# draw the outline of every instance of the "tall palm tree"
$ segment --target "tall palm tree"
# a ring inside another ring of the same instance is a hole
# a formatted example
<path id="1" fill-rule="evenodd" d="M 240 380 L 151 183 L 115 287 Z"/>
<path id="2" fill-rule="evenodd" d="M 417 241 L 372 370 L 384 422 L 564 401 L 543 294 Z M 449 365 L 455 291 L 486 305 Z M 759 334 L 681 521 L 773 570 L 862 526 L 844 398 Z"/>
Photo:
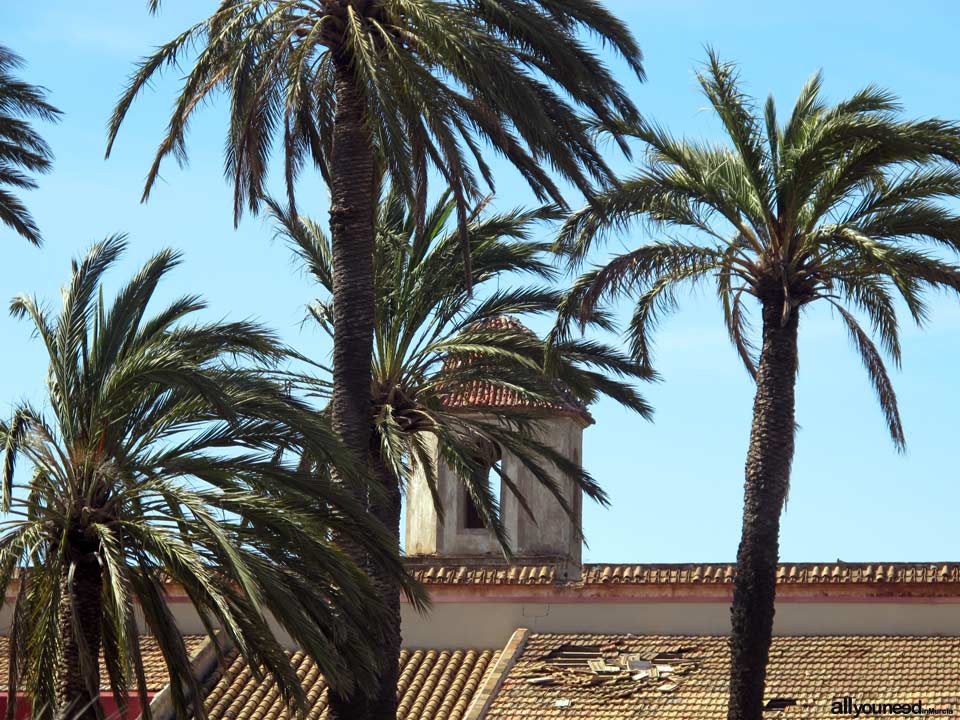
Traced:
<path id="1" fill-rule="evenodd" d="M 565 311 L 572 318 L 614 294 L 629 293 L 638 298 L 629 328 L 633 354 L 644 364 L 650 364 L 650 333 L 664 314 L 675 306 L 679 286 L 707 282 L 715 283 L 732 343 L 757 385 L 747 460 L 743 519 L 732 610 L 732 661 L 728 718 L 732 720 L 760 720 L 766 667 L 772 630 L 780 516 L 787 493 L 794 448 L 798 329 L 801 311 L 814 304 L 829 306 L 846 328 L 866 368 L 896 448 L 902 450 L 905 440 L 894 392 L 881 354 L 857 316 L 866 318 L 883 351 L 899 366 L 901 356 L 896 299 L 899 295 L 914 321 L 921 325 L 928 314 L 923 293 L 931 288 L 960 292 L 960 269 L 943 257 L 960 251 L 960 217 L 940 201 L 960 197 L 960 125 L 937 119 L 903 120 L 896 97 L 872 85 L 833 106 L 823 101 L 819 73 L 806 83 L 786 123 L 779 122 L 772 98 L 761 113 L 739 87 L 736 69 L 712 53 L 698 80 L 729 137 L 726 146 L 679 140 L 653 124 L 639 123 L 630 132 L 647 146 L 646 162 L 637 173 L 598 198 L 594 206 L 571 215 L 560 233 L 560 244 L 575 262 L 582 262 L 597 238 L 639 219 L 664 232 L 665 239 L 646 243 L 579 278 Z M 748 322 L 751 305 L 760 313 L 760 346 L 753 343 Z"/>
<path id="2" fill-rule="evenodd" d="M 525 276 L 542 282 L 555 279 L 555 271 L 548 263 L 549 245 L 528 239 L 537 222 L 557 218 L 554 208 L 483 215 L 478 208 L 467 221 L 471 277 L 466 277 L 459 234 L 452 220 L 457 204 L 449 194 L 441 198 L 425 216 L 422 232 L 400 193 L 390 192 L 380 206 L 376 223 L 374 356 L 372 387 L 375 467 L 384 492 L 372 511 L 384 522 L 399 549 L 401 492 L 417 467 L 422 469 L 439 508 L 434 451 L 457 472 L 483 521 L 509 553 L 509 539 L 502 525 L 498 502 L 489 483 L 483 449 L 497 447 L 514 455 L 574 516 L 556 478 L 569 477 L 589 496 L 605 504 L 606 495 L 583 468 L 537 439 L 537 406 L 566 401 L 570 393 L 587 403 L 604 394 L 648 418 L 651 409 L 626 380 L 647 379 L 650 375 L 621 353 L 596 342 L 574 339 L 555 347 L 550 377 L 543 371 L 545 343 L 508 316 L 518 313 L 553 314 L 563 295 L 546 286 L 500 287 Z M 271 204 L 282 234 L 328 296 L 310 305 L 310 313 L 325 331 L 335 335 L 331 241 L 318 224 Z M 399 589 L 394 578 L 376 576 L 382 600 L 391 610 L 376 717 L 396 718 L 396 674 L 400 640 Z M 507 391 L 520 401 L 517 408 L 498 411 L 496 420 L 459 412 L 446 405 L 451 393 L 477 383 Z M 309 384 L 327 401 L 332 393 L 331 372 L 327 368 L 318 380 Z M 515 478 L 493 465 L 503 483 L 529 512 Z"/>
<path id="3" fill-rule="evenodd" d="M 364 573 L 328 540 L 331 530 L 349 537 L 397 576 L 403 574 L 389 539 L 360 506 L 335 485 L 317 480 L 279 450 L 289 448 L 342 464 L 346 458 L 330 427 L 264 369 L 288 356 L 271 332 L 249 322 L 207 324 L 188 320 L 205 305 L 195 296 L 182 297 L 150 317 L 146 310 L 160 280 L 179 262 L 178 254 L 164 250 L 149 260 L 107 305 L 100 279 L 125 248 L 121 237 L 109 237 L 74 265 L 59 314 L 52 317 L 36 298 L 20 295 L 10 305 L 14 316 L 29 317 L 50 358 L 47 379 L 49 416 L 25 403 L 18 406 L 9 424 L 0 425 L 4 446 L 0 551 L 0 590 L 6 591 L 17 572 L 22 580 L 11 631 L 10 688 L 25 686 L 38 717 L 99 717 L 99 660 L 102 656 L 118 706 L 126 708 L 127 688 L 136 686 L 143 700 L 146 692 L 134 610 L 139 606 L 147 630 L 155 636 L 169 670 L 172 696 L 180 717 L 188 717 L 189 699 L 199 693 L 180 632 L 165 600 L 165 583 L 180 584 L 212 637 L 217 627 L 256 670 L 271 671 L 288 702 L 304 702 L 301 684 L 269 622 L 272 618 L 321 664 L 326 675 L 347 692 L 370 681 L 377 658 L 358 628 L 385 615 Z"/>
<path id="4" fill-rule="evenodd" d="M 194 111 L 217 93 L 225 92 L 231 101 L 226 157 L 227 174 L 234 180 L 234 215 L 259 208 L 272 149 L 279 141 L 285 158 L 284 171 L 291 206 L 295 179 L 307 160 L 316 164 L 329 187 L 335 330 L 332 412 L 334 430 L 359 458 L 369 450 L 374 310 L 373 264 L 377 166 L 387 169 L 391 183 L 410 199 L 422 227 L 426 211 L 428 178 L 435 171 L 453 191 L 462 248 L 466 252 L 469 207 L 481 197 L 481 184 L 494 185 L 482 148 L 487 145 L 513 165 L 541 200 L 564 201 L 546 167 L 587 194 L 596 181 L 610 179 L 610 171 L 594 143 L 589 120 L 609 125 L 616 114 L 635 119 L 638 115 L 625 90 L 582 38 L 589 34 L 618 53 L 638 79 L 643 77 L 641 54 L 628 28 L 594 0 L 223 0 L 212 16 L 182 33 L 141 63 L 116 107 L 110 126 L 109 150 L 134 99 L 154 77 L 198 48 L 147 178 L 144 197 L 149 194 L 165 157 L 186 158 L 186 129 Z M 342 705 L 341 717 L 361 718 L 358 708 Z"/>
<path id="5" fill-rule="evenodd" d="M 49 122 L 57 120 L 61 113 L 46 101 L 46 92 L 43 88 L 28 84 L 14 76 L 12 72 L 24 66 L 23 59 L 8 48 L 0 44 L 0 220 L 23 238 L 36 245 L 41 244 L 41 235 L 33 217 L 24 205 L 8 188 L 33 189 L 37 183 L 25 173 L 44 173 L 52 168 L 52 153 L 49 146 L 28 122 L 29 117 Z"/>

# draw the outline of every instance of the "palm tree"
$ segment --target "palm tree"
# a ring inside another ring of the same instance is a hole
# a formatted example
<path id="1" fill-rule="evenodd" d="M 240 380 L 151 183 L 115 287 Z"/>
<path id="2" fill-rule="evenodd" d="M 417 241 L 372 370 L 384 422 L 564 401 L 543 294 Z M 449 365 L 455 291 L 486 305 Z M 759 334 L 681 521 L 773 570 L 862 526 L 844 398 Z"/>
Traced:
<path id="1" fill-rule="evenodd" d="M 551 378 L 543 370 L 545 343 L 509 316 L 516 313 L 553 314 L 563 295 L 543 285 L 501 290 L 500 283 L 525 276 L 541 281 L 554 280 L 556 271 L 546 262 L 550 245 L 528 240 L 536 222 L 557 218 L 555 208 L 484 215 L 475 210 L 468 222 L 471 277 L 466 277 L 458 230 L 450 224 L 457 202 L 447 193 L 427 213 L 420 233 L 415 212 L 410 212 L 401 193 L 389 192 L 378 211 L 374 272 L 375 304 L 372 425 L 375 429 L 374 465 L 384 492 L 371 510 L 384 522 L 399 549 L 401 492 L 417 467 L 422 468 L 439 508 L 434 451 L 459 474 L 480 517 L 509 553 L 509 540 L 501 522 L 498 502 L 489 483 L 483 448 L 501 448 L 516 456 L 574 517 L 556 477 L 571 477 L 587 495 L 605 504 L 606 496 L 585 470 L 537 439 L 537 406 L 566 402 L 570 393 L 587 403 L 604 394 L 648 418 L 651 409 L 626 380 L 650 376 L 624 355 L 599 343 L 573 339 L 555 348 Z M 335 335 L 331 241 L 318 224 L 271 204 L 281 232 L 328 297 L 310 305 L 310 314 L 328 334 Z M 396 718 L 396 673 L 400 642 L 399 589 L 394 578 L 376 576 L 382 600 L 392 613 L 376 717 Z M 460 388 L 478 384 L 500 388 L 517 398 L 521 407 L 499 411 L 496 420 L 448 408 L 447 399 Z M 329 368 L 320 379 L 308 384 L 326 401 L 332 393 Z M 503 484 L 527 507 L 514 479 L 494 464 Z"/>
<path id="2" fill-rule="evenodd" d="M 651 123 L 636 124 L 630 132 L 647 146 L 647 160 L 638 173 L 602 194 L 593 206 L 573 214 L 562 228 L 559 243 L 575 263 L 582 262 L 597 238 L 640 218 L 667 236 L 619 256 L 579 278 L 564 311 L 571 318 L 613 295 L 631 292 L 638 300 L 628 329 L 633 353 L 643 364 L 650 364 L 650 332 L 673 306 L 679 286 L 714 281 L 732 342 L 757 385 L 747 461 L 743 521 L 732 610 L 732 661 L 728 717 L 732 720 L 758 720 L 761 716 L 766 664 L 772 632 L 780 514 L 786 498 L 794 449 L 798 329 L 801 311 L 813 304 L 829 306 L 846 328 L 866 368 L 897 450 L 905 442 L 896 400 L 883 357 L 857 316 L 865 317 L 885 353 L 899 366 L 901 355 L 895 298 L 899 296 L 915 322 L 922 324 L 927 315 L 923 292 L 931 288 L 960 292 L 960 269 L 942 256 L 960 250 L 960 217 L 940 202 L 960 196 L 960 125 L 937 119 L 903 120 L 896 97 L 872 85 L 833 106 L 823 100 L 819 73 L 806 83 L 786 123 L 779 122 L 772 98 L 761 113 L 739 87 L 736 69 L 712 53 L 698 80 L 729 137 L 727 146 L 679 140 Z M 752 341 L 748 322 L 750 306 L 758 308 L 762 326 L 759 348 Z"/>
<path id="3" fill-rule="evenodd" d="M 52 168 L 52 153 L 49 146 L 31 126 L 25 118 L 35 118 L 46 121 L 56 121 L 61 112 L 45 101 L 46 91 L 16 78 L 11 72 L 23 66 L 23 59 L 5 46 L 0 45 L 0 220 L 18 234 L 35 245 L 41 244 L 40 232 L 31 214 L 23 204 L 8 188 L 33 189 L 37 184 L 25 172 L 43 173 Z"/>
<path id="4" fill-rule="evenodd" d="M 319 481 L 278 450 L 284 446 L 342 464 L 346 459 L 330 427 L 264 369 L 288 356 L 271 332 L 249 322 L 207 324 L 188 320 L 205 305 L 195 296 L 182 297 L 152 316 L 145 314 L 158 283 L 179 261 L 179 254 L 164 250 L 149 260 L 109 304 L 104 303 L 101 277 L 124 249 L 124 239 L 114 236 L 94 245 L 74 267 L 59 314 L 52 318 L 37 299 L 21 295 L 11 302 L 14 316 L 29 317 L 50 358 L 47 379 L 49 416 L 24 403 L 0 429 L 4 445 L 2 508 L 6 515 L 0 526 L 0 589 L 6 591 L 17 573 L 22 580 L 11 631 L 10 689 L 24 684 L 38 717 L 99 717 L 99 660 L 102 656 L 118 706 L 125 709 L 129 686 L 146 696 L 135 606 L 158 643 L 169 669 L 172 696 L 180 717 L 187 717 L 190 698 L 199 693 L 181 635 L 164 599 L 166 582 L 180 584 L 212 637 L 219 627 L 226 647 L 235 646 L 257 671 L 271 671 L 288 702 L 304 703 L 302 686 L 269 622 L 271 617 L 322 665 L 325 675 L 347 692 L 370 681 L 377 659 L 358 628 L 384 615 L 365 576 L 327 537 L 332 530 L 349 537 L 397 576 L 403 573 L 388 538 L 338 486 Z M 20 475 L 14 472 L 22 460 L 29 464 Z"/>
<path id="5" fill-rule="evenodd" d="M 643 78 L 641 54 L 628 28 L 594 0 L 273 0 L 223 0 L 212 16 L 184 32 L 141 63 L 113 112 L 107 154 L 135 97 L 158 75 L 198 48 L 146 181 L 144 199 L 149 194 L 165 157 L 186 158 L 186 130 L 193 112 L 217 92 L 230 97 L 230 124 L 226 145 L 227 174 L 234 180 L 234 214 L 259 208 L 272 149 L 279 142 L 285 159 L 284 172 L 291 207 L 295 179 L 308 159 L 318 167 L 330 190 L 330 227 L 335 304 L 332 415 L 334 429 L 357 458 L 369 452 L 374 311 L 373 261 L 377 166 L 385 169 L 391 181 L 416 209 L 419 226 L 425 219 L 429 175 L 435 171 L 453 191 L 462 248 L 467 249 L 468 208 L 480 198 L 482 182 L 493 188 L 493 176 L 481 149 L 487 144 L 517 169 L 540 200 L 564 201 L 546 167 L 587 194 L 594 183 L 612 175 L 593 140 L 589 120 L 610 125 L 615 114 L 636 119 L 637 111 L 621 85 L 582 39 L 588 34 L 617 51 L 638 78 Z M 361 718 L 360 710 L 333 699 L 342 717 Z"/>

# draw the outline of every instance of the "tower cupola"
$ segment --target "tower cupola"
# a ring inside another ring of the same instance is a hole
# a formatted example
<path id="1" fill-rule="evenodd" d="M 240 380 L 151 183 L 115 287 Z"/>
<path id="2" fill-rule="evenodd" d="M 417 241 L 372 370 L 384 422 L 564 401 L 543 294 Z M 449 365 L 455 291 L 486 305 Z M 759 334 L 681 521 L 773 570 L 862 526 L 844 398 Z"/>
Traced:
<path id="1" fill-rule="evenodd" d="M 509 451 L 496 447 L 484 448 L 484 464 L 495 493 L 499 490 L 502 522 L 511 540 L 511 548 L 518 561 L 534 558 L 562 563 L 578 574 L 581 561 L 581 542 L 574 523 L 552 493 Z M 407 493 L 405 551 L 408 556 L 454 559 L 466 561 L 503 557 L 495 535 L 484 526 L 463 481 L 438 455 L 435 444 L 433 450 L 437 465 L 437 488 L 443 513 L 438 513 L 423 471 L 415 473 Z M 517 410 L 535 418 L 534 426 L 539 440 L 574 463 L 581 463 L 583 430 L 594 422 L 586 408 L 572 396 L 553 402 L 532 401 L 503 386 L 472 380 L 445 397 L 444 406 L 450 412 L 481 415 L 490 421 Z M 576 483 L 557 470 L 555 479 L 580 524 L 582 517 L 582 492 Z M 503 486 L 495 467 L 498 463 L 513 481 L 534 514 L 531 519 L 511 490 Z M 486 323 L 487 327 L 509 327 L 531 332 L 514 318 L 500 317 Z"/>

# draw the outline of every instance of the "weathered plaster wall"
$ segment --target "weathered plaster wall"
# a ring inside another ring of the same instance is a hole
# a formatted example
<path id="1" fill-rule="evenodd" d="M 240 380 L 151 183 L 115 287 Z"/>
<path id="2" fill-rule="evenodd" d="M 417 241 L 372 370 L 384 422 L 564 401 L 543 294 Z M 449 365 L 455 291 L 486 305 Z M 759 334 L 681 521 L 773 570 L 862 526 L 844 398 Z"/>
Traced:
<path id="1" fill-rule="evenodd" d="M 418 471 L 413 480 L 408 486 L 405 498 L 405 529 L 404 548 L 406 553 L 416 555 L 432 555 L 438 552 L 440 521 L 433 500 L 422 471 Z M 427 441 L 431 453 L 436 456 L 437 441 L 431 436 Z"/>
<path id="2" fill-rule="evenodd" d="M 729 630 L 729 600 L 675 599 L 606 602 L 596 599 L 580 602 L 550 602 L 545 599 L 502 601 L 492 598 L 488 601 L 438 602 L 427 616 L 420 616 L 404 602 L 402 608 L 404 646 L 414 648 L 494 648 L 503 646 L 517 627 L 525 627 L 537 632 L 582 633 L 688 634 L 725 635 Z M 782 635 L 960 635 L 960 600 L 960 596 L 951 598 L 812 598 L 778 601 L 774 633 Z M 170 608 L 183 634 L 201 634 L 205 631 L 190 603 L 173 601 Z M 8 634 L 13 598 L 8 598 L 0 613 L 0 634 Z M 286 646 L 293 647 L 289 638 L 276 627 Z"/>
<path id="3" fill-rule="evenodd" d="M 420 617 L 405 604 L 403 608 L 403 643 L 407 647 L 454 648 L 501 648 L 516 627 L 526 627 L 536 632 L 589 633 L 680 634 L 726 635 L 729 631 L 729 602 L 691 602 L 675 601 L 632 603 L 547 603 L 473 602 L 436 604 L 428 617 Z M 924 601 L 868 601 L 861 602 L 779 602 L 776 610 L 775 633 L 781 635 L 881 635 L 960 635 L 960 602 Z"/>
<path id="4" fill-rule="evenodd" d="M 582 544 L 575 534 L 575 525 L 555 497 L 526 468 L 520 468 L 517 461 L 516 475 L 521 493 L 527 500 L 532 510 L 533 519 L 529 518 L 520 506 L 516 498 L 509 494 L 505 506 L 507 517 L 515 526 L 516 550 L 518 555 L 566 557 L 575 564 L 580 564 Z M 578 419 L 562 416 L 545 423 L 545 430 L 540 440 L 559 454 L 577 464 L 582 461 L 582 440 L 583 428 Z M 556 473 L 555 478 L 568 505 L 575 511 L 579 522 L 582 518 L 582 493 L 573 481 Z"/>
<path id="5" fill-rule="evenodd" d="M 187 635 L 196 635 L 205 634 L 205 630 L 201 622 L 198 614 L 193 607 L 183 596 L 172 596 L 168 601 L 168 606 L 182 634 Z M 8 596 L 0 611 L 0 635 L 8 635 L 11 622 L 15 596 Z M 135 610 L 141 630 L 146 633 L 146 627 L 142 620 L 142 616 L 139 610 Z"/>
<path id="6" fill-rule="evenodd" d="M 466 498 L 460 481 L 446 464 L 441 463 L 438 474 L 438 489 L 445 512 L 443 522 L 436 514 L 431 493 L 421 472 L 408 487 L 405 550 L 409 555 L 471 556 L 501 557 L 500 548 L 490 532 L 484 529 L 465 529 L 463 525 Z M 575 536 L 574 526 L 557 500 L 514 455 L 504 451 L 502 461 L 503 471 L 514 480 L 533 512 L 533 521 L 523 510 L 516 496 L 505 488 L 501 493 L 502 513 L 504 523 L 513 544 L 513 551 L 519 555 L 550 555 L 568 558 L 577 565 L 580 561 L 581 545 Z M 583 421 L 571 416 L 560 415 L 539 421 L 539 440 L 573 462 L 581 462 Z M 574 482 L 557 475 L 557 481 L 567 502 L 579 515 L 581 508 L 580 491 L 574 489 Z"/>

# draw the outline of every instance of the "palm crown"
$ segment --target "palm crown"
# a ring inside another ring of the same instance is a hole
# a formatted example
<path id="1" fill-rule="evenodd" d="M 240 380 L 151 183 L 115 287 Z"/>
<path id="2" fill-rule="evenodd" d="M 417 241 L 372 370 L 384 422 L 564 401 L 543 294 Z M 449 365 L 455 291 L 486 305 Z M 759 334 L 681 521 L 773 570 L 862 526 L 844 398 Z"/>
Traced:
<path id="1" fill-rule="evenodd" d="M 749 333 L 747 296 L 776 311 L 783 325 L 794 311 L 820 300 L 833 306 L 848 330 L 873 382 L 894 443 L 901 448 L 904 438 L 895 397 L 881 354 L 856 317 L 861 312 L 893 361 L 900 362 L 896 297 L 900 296 L 915 322 L 922 323 L 927 314 L 923 290 L 936 287 L 960 292 L 960 272 L 935 250 L 960 251 L 960 216 L 937 201 L 960 195 L 960 125 L 942 120 L 903 120 L 895 96 L 871 86 L 832 106 L 822 99 L 820 74 L 813 76 L 803 89 L 787 121 L 781 125 L 772 98 L 768 99 L 761 114 L 739 88 L 736 69 L 710 53 L 709 63 L 697 78 L 730 139 L 727 146 L 680 140 L 647 121 L 625 130 L 644 143 L 647 161 L 638 173 L 599 196 L 595 204 L 571 216 L 560 233 L 559 245 L 576 262 L 582 262 L 597 238 L 641 218 L 666 235 L 581 276 L 565 307 L 568 318 L 623 290 L 638 296 L 629 328 L 633 352 L 642 363 L 650 363 L 650 333 L 664 312 L 675 306 L 677 288 L 685 283 L 715 282 L 731 339 L 750 374 L 756 375 L 756 352 Z"/>
<path id="2" fill-rule="evenodd" d="M 421 467 L 435 494 L 436 469 L 429 440 L 436 439 L 440 457 L 458 472 L 485 524 L 494 531 L 505 549 L 510 545 L 500 520 L 498 503 L 478 463 L 483 463 L 482 447 L 497 446 L 514 454 L 567 507 L 553 474 L 557 471 L 576 480 L 588 495 L 605 503 L 604 493 L 584 470 L 538 440 L 533 428 L 538 415 L 535 407 L 567 400 L 569 394 L 589 403 L 603 393 L 648 418 L 651 409 L 626 379 L 649 378 L 649 374 L 623 354 L 600 343 L 576 339 L 554 347 L 553 375 L 544 372 L 545 344 L 518 323 L 500 321 L 510 314 L 553 314 L 562 295 L 546 284 L 556 273 L 546 261 L 549 245 L 528 239 L 535 224 L 558 216 L 552 208 L 494 214 L 473 213 L 468 226 L 473 278 L 466 279 L 457 234 L 449 227 L 456 203 L 448 196 L 441 198 L 427 214 L 424 233 L 418 233 L 415 215 L 408 211 L 401 195 L 391 191 L 379 207 L 375 263 L 375 341 L 372 390 L 378 451 L 392 474 L 401 483 L 410 478 L 413 466 Z M 331 292 L 330 242 L 317 224 L 273 206 L 282 231 L 315 279 Z M 447 399 L 460 388 L 478 383 L 512 393 L 519 407 L 497 412 L 497 420 L 447 407 Z M 331 334 L 332 300 L 317 300 L 310 308 L 311 315 Z M 543 282 L 540 286 L 501 288 L 500 283 L 526 276 Z M 522 495 L 510 477 L 497 468 L 505 485 L 523 502 Z M 320 394 L 329 395 L 329 382 L 320 379 Z"/>
<path id="3" fill-rule="evenodd" d="M 640 53 L 627 27 L 594 0 L 387 0 L 334 0 L 310 4 L 294 0 L 224 0 L 211 18 L 191 27 L 142 63 L 117 106 L 111 125 L 111 144 L 134 98 L 163 67 L 174 64 L 197 43 L 202 47 L 185 82 L 147 181 L 148 194 L 165 156 L 185 157 L 185 133 L 191 115 L 211 93 L 226 91 L 232 100 L 227 165 L 235 184 L 235 210 L 239 215 L 245 202 L 255 209 L 261 201 L 269 151 L 276 136 L 283 139 L 288 184 L 308 158 L 329 178 L 333 128 L 338 105 L 337 67 L 349 66 L 374 143 L 395 187 L 425 210 L 427 177 L 433 166 L 450 186 L 457 208 L 463 234 L 470 200 L 479 197 L 479 176 L 492 187 L 493 175 L 481 156 L 481 144 L 487 143 L 517 167 L 540 199 L 564 200 L 542 165 L 547 158 L 556 171 L 587 193 L 593 181 L 611 176 L 578 110 L 607 125 L 616 114 L 632 119 L 637 113 L 624 90 L 578 35 L 582 31 L 595 35 L 622 55 L 633 72 L 642 77 Z"/>
<path id="4" fill-rule="evenodd" d="M 128 687 L 144 686 L 134 607 L 138 606 L 169 667 L 172 696 L 180 716 L 186 716 L 189 696 L 199 696 L 181 635 L 167 606 L 165 584 L 179 583 L 212 635 L 219 626 L 226 642 L 246 656 L 255 672 L 271 671 L 287 701 L 303 700 L 302 687 L 268 621 L 270 616 L 320 663 L 327 677 L 347 690 L 371 677 L 376 661 L 357 629 L 381 613 L 365 575 L 327 540 L 334 530 L 370 552 L 388 573 L 403 573 L 389 540 L 338 487 L 299 469 L 278 450 L 282 447 L 309 452 L 349 469 L 328 425 L 261 369 L 287 357 L 287 351 L 265 329 L 247 322 L 206 324 L 183 321 L 204 306 L 196 297 L 183 297 L 149 318 L 145 311 L 160 279 L 178 263 L 178 254 L 166 250 L 153 257 L 108 306 L 102 297 L 101 276 L 120 254 L 125 244 L 116 236 L 98 244 L 75 266 L 58 315 L 52 318 L 37 300 L 20 295 L 11 304 L 14 315 L 29 316 L 49 355 L 48 389 L 51 420 L 29 405 L 19 405 L 10 424 L 0 426 L 5 445 L 2 509 L 8 513 L 0 535 L 0 588 L 7 589 L 17 568 L 25 569 L 12 630 L 10 688 L 24 682 L 36 709 L 61 712 L 73 702 L 84 717 L 97 715 L 84 704 L 96 696 L 100 647 L 113 691 L 123 708 Z M 21 476 L 13 471 L 23 459 L 30 463 Z"/>
<path id="5" fill-rule="evenodd" d="M 32 189 L 37 185 L 25 172 L 42 173 L 51 170 L 52 154 L 49 146 L 31 126 L 26 118 L 54 121 L 61 113 L 45 100 L 45 90 L 19 80 L 11 73 L 23 65 L 23 59 L 0 44 L 0 220 L 18 234 L 34 244 L 41 244 L 40 232 L 31 214 L 19 199 L 7 188 Z"/>

